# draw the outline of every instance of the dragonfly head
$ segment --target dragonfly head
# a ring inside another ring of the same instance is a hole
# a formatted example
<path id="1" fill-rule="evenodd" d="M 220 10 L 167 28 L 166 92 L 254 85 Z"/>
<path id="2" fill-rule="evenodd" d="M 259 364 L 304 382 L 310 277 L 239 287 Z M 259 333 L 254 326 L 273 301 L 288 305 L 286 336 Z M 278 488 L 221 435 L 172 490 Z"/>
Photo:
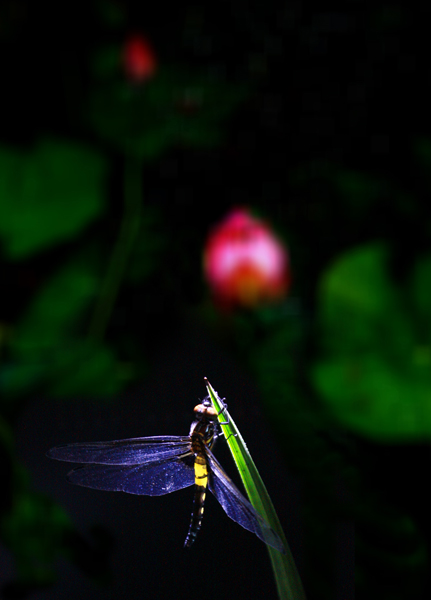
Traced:
<path id="1" fill-rule="evenodd" d="M 216 421 L 218 416 L 216 411 L 212 405 L 209 395 L 199 404 L 194 407 L 194 415 L 197 420 L 208 419 L 206 420 Z"/>

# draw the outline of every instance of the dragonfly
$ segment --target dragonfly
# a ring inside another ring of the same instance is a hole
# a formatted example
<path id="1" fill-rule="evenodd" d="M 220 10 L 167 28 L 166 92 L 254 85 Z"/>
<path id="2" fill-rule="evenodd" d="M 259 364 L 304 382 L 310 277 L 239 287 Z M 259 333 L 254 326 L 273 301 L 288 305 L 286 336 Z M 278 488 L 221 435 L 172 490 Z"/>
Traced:
<path id="1" fill-rule="evenodd" d="M 68 472 L 67 479 L 71 483 L 99 490 L 118 491 L 139 495 L 160 496 L 194 485 L 194 499 L 190 523 L 184 546 L 189 548 L 195 540 L 201 527 L 207 489 L 213 494 L 229 517 L 244 528 L 252 532 L 265 543 L 281 552 L 286 553 L 282 541 L 265 520 L 242 494 L 220 465 L 211 450 L 216 440 L 221 434 L 217 413 L 212 404 L 209 395 L 194 408 L 194 418 L 188 436 L 161 436 L 132 438 L 106 442 L 74 443 L 55 446 L 46 455 L 57 460 L 84 464 Z"/>

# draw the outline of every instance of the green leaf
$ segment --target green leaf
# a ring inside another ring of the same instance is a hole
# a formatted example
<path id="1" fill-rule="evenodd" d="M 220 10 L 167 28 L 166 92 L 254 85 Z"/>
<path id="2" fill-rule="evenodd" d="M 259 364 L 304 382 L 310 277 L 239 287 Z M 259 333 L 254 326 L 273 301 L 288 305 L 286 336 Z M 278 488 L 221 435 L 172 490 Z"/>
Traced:
<path id="1" fill-rule="evenodd" d="M 37 389 L 52 397 L 71 397 L 76 396 L 107 397 L 112 396 L 120 390 L 133 373 L 125 366 L 119 365 L 112 349 L 84 339 L 68 339 L 45 351 L 42 359 L 32 358 L 33 362 L 23 363 L 16 362 L 5 364 L 0 367 L 0 388 L 3 398 L 3 403 L 8 399 L 14 400 L 17 396 L 25 395 Z"/>
<path id="2" fill-rule="evenodd" d="M 431 336 L 431 256 L 424 256 L 416 263 L 412 274 L 411 281 L 413 301 L 416 308 L 421 319 L 421 326 L 425 326 L 427 330 L 427 335 Z"/>
<path id="3" fill-rule="evenodd" d="M 53 566 L 59 552 L 63 550 L 65 534 L 72 531 L 72 524 L 70 519 L 63 509 L 47 497 L 27 490 L 16 491 L 11 513 L 5 515 L 0 524 L 2 540 L 13 552 L 16 564 L 17 574 L 20 581 L 30 583 L 34 585 L 50 585 L 55 579 L 55 574 Z"/>
<path id="4" fill-rule="evenodd" d="M 45 351 L 49 352 L 70 337 L 76 337 L 82 325 L 82 320 L 90 304 L 94 299 L 98 289 L 99 277 L 96 271 L 97 267 L 91 257 L 85 256 L 65 265 L 42 287 L 33 299 L 24 315 L 15 330 L 12 342 L 12 349 L 15 357 L 28 361 L 37 361 L 43 358 Z"/>
<path id="5" fill-rule="evenodd" d="M 27 393 L 32 389 L 42 389 L 50 396 L 68 396 L 79 395 L 105 396 L 114 394 L 122 387 L 126 373 L 118 364 L 115 355 L 111 349 L 86 337 L 86 319 L 89 309 L 97 294 L 99 285 L 97 258 L 86 254 L 64 266 L 40 289 L 15 329 L 10 345 L 10 362 L 0 366 L 0 388 L 7 398 Z"/>
<path id="6" fill-rule="evenodd" d="M 0 146 L 0 240 L 7 257 L 14 260 L 20 259 L 51 246 L 72 238 L 93 220 L 100 215 L 104 207 L 104 195 L 103 184 L 106 173 L 106 163 L 100 155 L 84 146 L 54 139 L 41 139 L 32 151 L 18 150 Z"/>
<path id="7" fill-rule="evenodd" d="M 47 368 L 46 364 L 40 363 L 18 363 L 14 361 L 1 364 L 0 369 L 0 389 L 2 396 L 2 404 L 4 404 L 6 398 L 13 399 L 18 396 L 27 394 L 39 388 L 43 383 L 47 376 Z"/>
<path id="8" fill-rule="evenodd" d="M 276 581 L 279 598 L 289 600 L 305 600 L 305 596 L 296 567 L 278 518 L 268 493 L 241 435 L 234 422 L 217 393 L 206 380 L 207 391 L 211 398 L 212 403 L 219 416 L 218 417 L 221 428 L 225 436 L 250 501 L 256 510 L 269 524 L 282 540 L 286 553 L 284 554 L 267 545 Z"/>
<path id="9" fill-rule="evenodd" d="M 112 396 L 122 388 L 124 382 L 123 371 L 117 362 L 116 357 L 112 349 L 84 340 L 77 340 L 57 349 L 55 359 L 49 372 L 50 377 L 47 388 L 48 395 L 55 397 L 70 397 L 81 395 L 96 397 L 105 397 Z"/>
<path id="10" fill-rule="evenodd" d="M 325 274 L 320 285 L 318 315 L 321 337 L 320 357 L 313 365 L 311 372 L 313 382 L 328 410 L 341 424 L 359 433 L 379 440 L 404 441 L 429 438 L 431 431 L 431 291 L 431 260 L 428 256 L 417 264 L 407 284 L 401 289 L 397 289 L 390 280 L 386 265 L 388 250 L 383 244 L 370 244 L 345 253 Z"/>

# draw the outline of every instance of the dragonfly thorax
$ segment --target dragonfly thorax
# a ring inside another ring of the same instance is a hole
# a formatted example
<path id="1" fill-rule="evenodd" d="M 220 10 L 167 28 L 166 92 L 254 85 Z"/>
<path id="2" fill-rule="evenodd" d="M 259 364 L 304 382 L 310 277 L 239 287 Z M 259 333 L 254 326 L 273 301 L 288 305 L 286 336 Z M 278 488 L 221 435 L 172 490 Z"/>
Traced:
<path id="1" fill-rule="evenodd" d="M 199 405 L 195 406 L 194 410 L 195 420 L 192 424 L 189 434 L 192 440 L 192 448 L 195 454 L 196 455 L 202 453 L 202 445 L 212 448 L 215 440 L 215 434 L 218 427 L 218 415 L 211 402 L 210 398 L 206 397 Z"/>

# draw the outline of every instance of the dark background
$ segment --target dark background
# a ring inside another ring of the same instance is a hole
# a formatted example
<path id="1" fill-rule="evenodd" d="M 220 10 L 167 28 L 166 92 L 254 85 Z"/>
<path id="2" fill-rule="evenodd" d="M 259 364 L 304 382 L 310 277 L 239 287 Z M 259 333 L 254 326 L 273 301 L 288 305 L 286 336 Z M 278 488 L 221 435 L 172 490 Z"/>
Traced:
<path id="1" fill-rule="evenodd" d="M 2 82 L 0 132 L 0 454 L 2 475 L 0 584 L 3 598 L 99 598 L 184 597 L 201 592 L 207 598 L 277 596 L 264 545 L 227 518 L 209 497 L 202 532 L 190 552 L 182 548 L 192 504 L 191 489 L 157 499 L 99 492 L 67 485 L 67 464 L 49 462 L 44 453 L 54 444 L 154 435 L 184 435 L 189 429 L 194 404 L 205 395 L 204 375 L 226 400 L 266 484 L 288 538 L 308 599 L 388 598 L 429 598 L 429 440 L 431 429 L 431 272 L 429 199 L 431 156 L 428 79 L 428 14 L 413 3 L 327 3 L 236 0 L 211 4 L 158 2 L 150 8 L 143 3 L 100 0 L 59 3 L 14 1 L 0 2 L 0 63 Z M 271 225 L 289 249 L 292 283 L 288 296 L 281 304 L 220 312 L 202 275 L 202 256 L 209 230 L 237 205 L 246 205 Z M 154 76 L 131 82 L 122 60 L 127 40 L 135 33 L 146 37 L 158 61 Z M 230 476 L 236 475 L 223 441 L 215 449 Z"/>

